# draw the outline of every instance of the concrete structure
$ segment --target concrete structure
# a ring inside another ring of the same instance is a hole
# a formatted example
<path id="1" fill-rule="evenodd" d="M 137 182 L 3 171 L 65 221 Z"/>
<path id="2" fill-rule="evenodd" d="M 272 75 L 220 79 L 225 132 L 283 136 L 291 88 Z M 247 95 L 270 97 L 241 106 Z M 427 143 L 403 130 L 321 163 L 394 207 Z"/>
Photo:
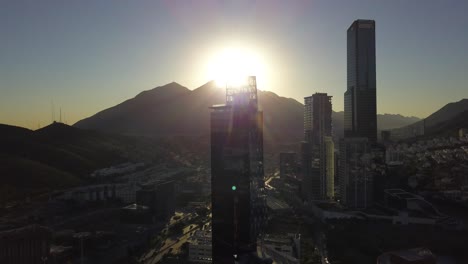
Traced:
<path id="1" fill-rule="evenodd" d="M 188 242 L 189 244 L 188 251 L 189 255 L 188 258 L 190 262 L 195 263 L 212 263 L 212 235 L 210 231 L 204 230 L 197 230 Z"/>
<path id="2" fill-rule="evenodd" d="M 67 190 L 62 193 L 55 195 L 55 199 L 70 200 L 74 200 L 80 202 L 93 202 L 100 201 L 113 200 L 117 199 L 122 201 L 124 204 L 128 204 L 135 203 L 136 199 L 136 191 L 142 188 L 134 183 L 125 183 L 123 184 L 102 184 L 79 187 Z"/>
<path id="3" fill-rule="evenodd" d="M 33 225 L 25 227 L 0 232 L 0 263 L 5 264 L 41 264 L 48 260 L 52 236 L 52 232 L 47 228 L 37 225 Z"/>
<path id="4" fill-rule="evenodd" d="M 355 20 L 347 31 L 347 90 L 344 95 L 344 127 L 345 137 L 363 137 L 367 138 L 372 142 L 376 142 L 377 137 L 376 92 L 376 63 L 375 40 L 375 21 L 371 20 Z"/>
<path id="5" fill-rule="evenodd" d="M 211 107 L 211 143 L 212 229 L 213 263 L 219 263 L 234 264 L 236 260 L 246 258 L 256 252 L 258 235 L 261 231 L 266 219 L 266 203 L 264 193 L 263 148 L 263 113 L 258 110 L 256 78 L 253 76 L 248 78 L 248 84 L 237 86 L 226 86 L 226 104 Z"/>

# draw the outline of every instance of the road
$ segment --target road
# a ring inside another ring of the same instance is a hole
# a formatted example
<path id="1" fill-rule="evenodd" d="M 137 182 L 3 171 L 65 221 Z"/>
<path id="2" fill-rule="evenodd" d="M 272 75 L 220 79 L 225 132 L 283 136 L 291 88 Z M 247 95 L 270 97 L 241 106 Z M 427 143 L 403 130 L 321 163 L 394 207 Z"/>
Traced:
<path id="1" fill-rule="evenodd" d="M 163 246 L 156 252 L 155 248 L 147 254 L 140 261 L 146 264 L 155 264 L 159 262 L 164 256 L 170 252 L 174 252 L 175 253 L 179 252 L 181 246 L 190 239 L 190 234 L 199 229 L 201 227 L 194 224 L 186 225 L 183 230 L 183 234 L 175 240 L 172 238 L 167 238 L 164 242 Z M 203 224 L 204 225 L 210 222 L 208 221 Z"/>

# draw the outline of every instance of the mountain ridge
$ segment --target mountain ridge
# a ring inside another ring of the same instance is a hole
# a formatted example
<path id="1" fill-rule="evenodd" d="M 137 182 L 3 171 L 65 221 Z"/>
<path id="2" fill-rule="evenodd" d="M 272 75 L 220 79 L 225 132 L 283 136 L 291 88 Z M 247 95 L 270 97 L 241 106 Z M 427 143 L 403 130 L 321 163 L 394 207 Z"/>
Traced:
<path id="1" fill-rule="evenodd" d="M 73 126 L 81 128 L 131 135 L 159 136 L 172 135 L 209 135 L 209 106 L 225 103 L 225 90 L 217 87 L 215 81 L 210 81 L 192 90 L 175 82 L 141 92 L 136 96 L 117 105 L 106 109 L 94 115 L 76 122 Z M 284 97 L 270 91 L 258 90 L 259 108 L 264 112 L 264 123 L 267 141 L 283 141 L 291 143 L 303 140 L 303 104 L 293 98 Z M 383 127 L 379 129 L 389 129 L 410 124 L 419 120 L 415 117 L 407 117 L 397 114 L 378 115 L 379 122 Z M 336 137 L 341 137 L 343 133 L 343 112 L 333 112 L 334 133 Z M 166 99 L 161 103 L 161 97 Z M 174 96 L 167 96 L 170 92 Z M 171 91 L 174 89 L 179 92 Z"/>

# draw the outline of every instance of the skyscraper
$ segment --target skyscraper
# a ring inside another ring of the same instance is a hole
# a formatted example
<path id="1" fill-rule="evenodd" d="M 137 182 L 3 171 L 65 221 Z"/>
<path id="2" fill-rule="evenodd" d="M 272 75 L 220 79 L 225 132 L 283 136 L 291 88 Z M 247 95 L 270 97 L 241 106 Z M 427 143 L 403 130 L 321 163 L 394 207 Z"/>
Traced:
<path id="1" fill-rule="evenodd" d="M 258 110 L 256 77 L 248 77 L 248 84 L 235 87 L 228 86 L 226 90 L 226 104 L 211 107 L 211 155 L 212 205 L 212 229 L 213 263 L 234 263 L 236 259 L 241 259 L 256 253 L 256 241 L 266 215 L 265 199 L 262 193 L 264 187 L 263 156 L 263 113 Z"/>
<path id="2" fill-rule="evenodd" d="M 333 199 L 335 195 L 334 189 L 335 185 L 334 181 L 335 171 L 335 158 L 334 145 L 333 138 L 329 136 L 325 136 L 322 141 L 320 149 L 320 164 L 321 186 L 321 195 L 323 199 Z"/>
<path id="3" fill-rule="evenodd" d="M 344 127 L 345 137 L 363 137 L 367 138 L 372 142 L 376 142 L 377 136 L 376 97 L 376 63 L 375 40 L 375 20 L 355 20 L 347 31 L 347 90 L 344 95 Z"/>
<path id="4" fill-rule="evenodd" d="M 318 159 L 313 158 L 312 153 L 311 144 L 304 140 L 301 144 L 301 155 L 302 175 L 301 194 L 303 199 L 306 201 L 320 200 L 321 198 L 320 170 L 319 163 Z"/>
<path id="5" fill-rule="evenodd" d="M 313 149 L 318 147 L 321 143 L 324 136 L 332 136 L 332 123 L 331 119 L 332 113 L 332 105 L 331 100 L 332 96 L 328 96 L 327 93 L 316 93 L 311 96 L 304 98 L 304 129 L 305 141 L 311 143 Z"/>
<path id="6" fill-rule="evenodd" d="M 302 190 L 304 199 L 309 200 L 323 200 L 329 198 L 327 187 L 327 172 L 334 168 L 329 166 L 334 159 L 328 155 L 330 151 L 333 153 L 333 142 L 331 138 L 332 134 L 332 105 L 331 100 L 332 96 L 328 96 L 327 93 L 316 93 L 311 96 L 304 98 L 304 131 L 305 143 L 303 143 L 301 152 L 302 158 L 303 181 Z M 323 141 L 327 138 L 327 142 Z M 332 184 L 332 180 L 328 183 Z"/>
<path id="7" fill-rule="evenodd" d="M 368 138 L 355 138 L 345 138 L 340 141 L 340 169 L 339 173 L 340 197 L 343 204 L 350 208 L 365 208 L 371 205 L 373 201 L 373 180 L 374 174 L 372 170 L 370 170 L 372 163 L 371 148 Z"/>

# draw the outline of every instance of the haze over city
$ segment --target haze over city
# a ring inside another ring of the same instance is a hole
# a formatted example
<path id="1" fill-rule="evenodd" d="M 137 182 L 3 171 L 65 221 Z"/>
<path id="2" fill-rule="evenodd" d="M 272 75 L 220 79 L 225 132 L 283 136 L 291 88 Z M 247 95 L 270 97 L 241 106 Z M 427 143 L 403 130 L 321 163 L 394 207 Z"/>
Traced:
<path id="1" fill-rule="evenodd" d="M 346 88 L 346 32 L 349 22 L 362 17 L 376 20 L 377 96 L 377 113 L 389 113 L 424 118 L 446 104 L 468 97 L 466 73 L 468 69 L 468 53 L 464 51 L 468 43 L 468 35 L 463 33 L 468 26 L 468 3 L 464 1 L 282 1 L 206 1 L 186 2 L 164 1 L 140 1 L 130 4 L 126 1 L 80 1 L 69 3 L 46 1 L 3 1 L 0 13 L 0 31 L 2 38 L 0 53 L 0 123 L 35 128 L 51 123 L 51 108 L 53 103 L 57 117 L 61 107 L 64 121 L 71 124 L 133 97 L 139 93 L 174 81 L 192 90 L 221 75 L 217 70 L 235 59 L 238 65 L 250 65 L 249 74 L 257 75 L 259 89 L 271 91 L 281 96 L 293 98 L 302 103 L 304 95 L 316 92 L 325 92 L 334 97 L 333 111 L 343 111 L 343 94 Z"/>

